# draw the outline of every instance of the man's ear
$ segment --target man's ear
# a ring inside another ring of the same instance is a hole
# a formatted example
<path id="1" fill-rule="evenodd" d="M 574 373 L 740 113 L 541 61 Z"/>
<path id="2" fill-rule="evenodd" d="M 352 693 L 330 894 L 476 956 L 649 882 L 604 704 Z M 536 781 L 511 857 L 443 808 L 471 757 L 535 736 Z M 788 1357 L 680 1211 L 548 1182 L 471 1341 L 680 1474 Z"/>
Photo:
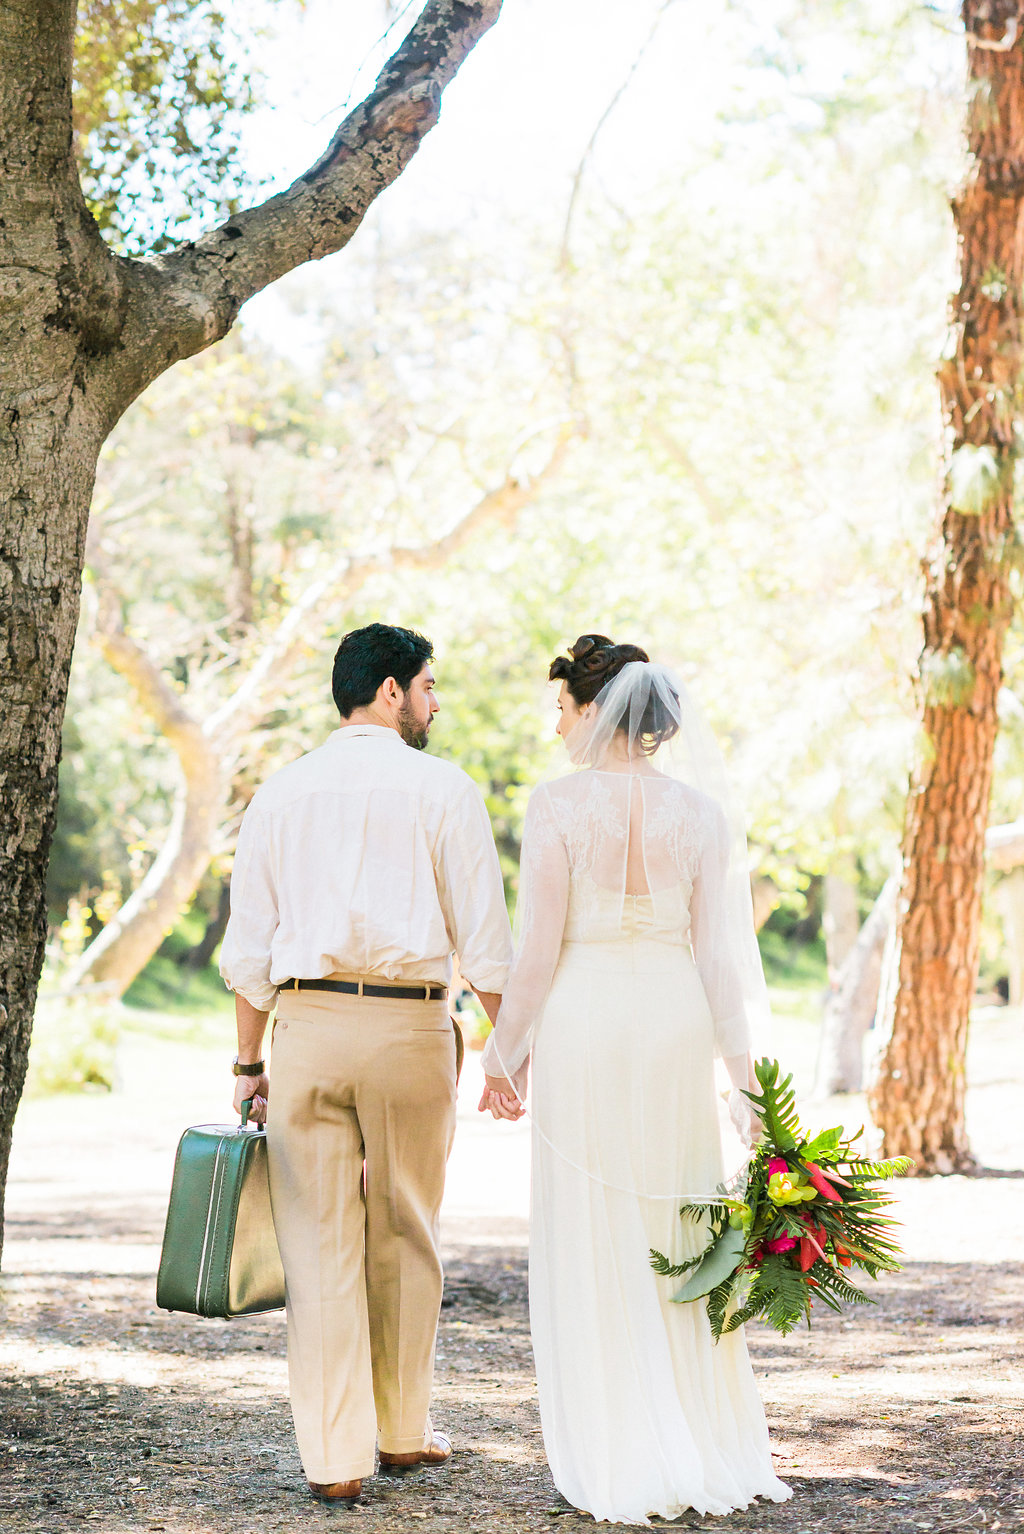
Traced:
<path id="1" fill-rule="evenodd" d="M 399 687 L 394 677 L 386 677 L 381 685 L 381 691 L 385 702 L 392 703 L 396 703 L 400 701 L 402 695 L 402 691 Z"/>

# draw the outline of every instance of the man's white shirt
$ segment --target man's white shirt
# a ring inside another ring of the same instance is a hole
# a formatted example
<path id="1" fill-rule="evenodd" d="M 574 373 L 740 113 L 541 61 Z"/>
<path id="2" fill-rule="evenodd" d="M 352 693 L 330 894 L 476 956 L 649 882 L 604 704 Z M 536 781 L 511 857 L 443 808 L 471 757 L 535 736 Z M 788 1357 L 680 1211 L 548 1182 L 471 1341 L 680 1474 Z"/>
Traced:
<path id="1" fill-rule="evenodd" d="M 219 966 L 226 984 L 261 1011 L 270 1011 L 283 981 L 341 973 L 396 982 L 448 984 L 453 949 L 466 980 L 481 991 L 502 992 L 511 959 L 511 938 L 498 859 L 483 797 L 474 782 L 456 765 L 412 749 L 392 728 L 362 725 L 338 728 L 323 745 L 276 773 L 255 794 L 240 829 L 231 882 L 231 912 Z"/>

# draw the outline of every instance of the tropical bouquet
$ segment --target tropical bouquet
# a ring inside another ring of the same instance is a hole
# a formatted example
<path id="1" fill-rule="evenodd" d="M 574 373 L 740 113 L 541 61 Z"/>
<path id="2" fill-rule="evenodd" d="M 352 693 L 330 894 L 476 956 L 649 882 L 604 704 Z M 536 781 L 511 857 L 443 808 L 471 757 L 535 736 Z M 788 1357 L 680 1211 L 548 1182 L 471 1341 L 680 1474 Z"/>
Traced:
<path id="1" fill-rule="evenodd" d="M 722 1188 L 717 1202 L 684 1204 L 679 1211 L 683 1221 L 706 1221 L 710 1238 L 701 1253 L 678 1264 L 652 1249 L 650 1256 L 655 1272 L 667 1277 L 688 1277 L 672 1300 L 683 1303 L 705 1298 L 714 1340 L 759 1316 L 783 1334 L 805 1319 L 810 1325 L 810 1309 L 815 1297 L 837 1312 L 843 1304 L 871 1302 L 850 1278 L 853 1267 L 876 1279 L 881 1272 L 899 1270 L 901 1254 L 890 1233 L 897 1222 L 885 1211 L 893 1202 L 877 1183 L 906 1173 L 915 1165 L 910 1158 L 874 1161 L 854 1151 L 861 1131 L 849 1138 L 839 1126 L 809 1137 L 800 1129 L 790 1075 L 781 1080 L 778 1062 L 763 1058 L 754 1067 L 760 1093 L 745 1092 L 762 1121 L 763 1134 L 746 1169 L 745 1190 Z"/>

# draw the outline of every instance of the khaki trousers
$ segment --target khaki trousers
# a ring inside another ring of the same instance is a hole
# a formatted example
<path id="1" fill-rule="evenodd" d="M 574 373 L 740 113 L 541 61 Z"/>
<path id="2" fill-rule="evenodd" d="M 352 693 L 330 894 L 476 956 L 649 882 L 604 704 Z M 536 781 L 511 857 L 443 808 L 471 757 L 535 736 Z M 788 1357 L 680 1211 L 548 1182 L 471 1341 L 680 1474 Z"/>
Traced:
<path id="1" fill-rule="evenodd" d="M 286 1279 L 289 1383 L 297 1441 L 307 1479 L 321 1483 L 359 1479 L 374 1473 L 375 1444 L 392 1453 L 416 1451 L 430 1442 L 429 1403 L 443 1278 L 439 1252 L 439 1213 L 455 1120 L 455 1042 L 446 1002 L 353 997 L 332 992 L 283 992 L 278 1001 L 268 1122 L 268 1151 L 273 1216 Z"/>

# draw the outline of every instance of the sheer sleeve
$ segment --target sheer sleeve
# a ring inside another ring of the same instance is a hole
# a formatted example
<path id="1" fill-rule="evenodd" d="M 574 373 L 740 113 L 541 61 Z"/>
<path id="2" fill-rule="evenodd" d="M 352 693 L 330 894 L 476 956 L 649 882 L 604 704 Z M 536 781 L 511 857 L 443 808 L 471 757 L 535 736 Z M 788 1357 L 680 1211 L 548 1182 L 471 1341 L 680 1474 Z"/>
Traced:
<path id="1" fill-rule="evenodd" d="M 748 1054 L 756 1028 L 764 1022 L 767 1012 L 767 997 L 753 922 L 747 871 L 738 850 L 734 848 L 724 814 L 715 805 L 702 848 L 691 904 L 691 938 L 694 956 L 711 1012 L 715 1030 L 716 1053 L 727 1060 Z"/>
<path id="2" fill-rule="evenodd" d="M 558 828 L 549 790 L 543 786 L 534 792 L 528 807 L 522 844 L 519 893 L 516 916 L 517 940 L 515 956 L 494 1030 L 483 1052 L 484 1070 L 491 1075 L 514 1075 L 528 1058 L 535 1026 L 544 1005 L 559 958 L 568 905 L 569 869 L 566 848 Z"/>

